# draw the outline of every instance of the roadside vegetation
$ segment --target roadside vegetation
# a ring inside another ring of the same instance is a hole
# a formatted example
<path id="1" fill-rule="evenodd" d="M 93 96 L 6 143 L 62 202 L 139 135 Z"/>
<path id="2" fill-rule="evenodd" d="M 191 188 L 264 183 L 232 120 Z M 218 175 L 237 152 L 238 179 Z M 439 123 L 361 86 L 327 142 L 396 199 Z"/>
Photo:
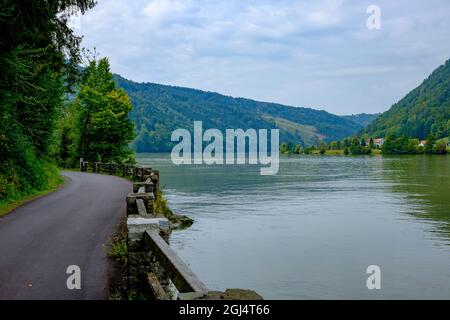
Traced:
<path id="1" fill-rule="evenodd" d="M 122 230 L 112 238 L 109 245 L 108 256 L 118 261 L 125 263 L 127 262 L 128 249 L 127 246 L 127 238 L 126 231 L 122 229 Z"/>
<path id="2" fill-rule="evenodd" d="M 95 5 L 95 1 L 85 0 L 32 2 L 5 0 L 0 5 L 1 18 L 0 23 L 0 95 L 0 209 L 3 213 L 30 198 L 52 190 L 62 182 L 57 173 L 55 155 L 59 142 L 55 134 L 56 125 L 63 111 L 65 96 L 71 92 L 78 77 L 77 65 L 81 62 L 79 47 L 81 39 L 73 34 L 72 30 L 68 27 L 68 20 L 71 12 L 79 11 L 83 13 Z"/>
<path id="3" fill-rule="evenodd" d="M 45 183 L 38 187 L 31 187 L 21 190 L 6 180 L 7 179 L 0 180 L 0 188 L 11 188 L 11 190 L 4 191 L 8 196 L 0 199 L 0 217 L 10 212 L 16 208 L 39 197 L 54 191 L 64 184 L 64 179 L 60 176 L 58 168 L 54 164 L 48 163 L 43 164 L 43 171 L 45 175 L 42 181 Z"/>
<path id="4" fill-rule="evenodd" d="M 184 229 L 189 227 L 193 224 L 194 220 L 186 216 L 182 215 L 175 214 L 169 207 L 167 201 L 164 196 L 162 191 L 158 190 L 156 193 L 156 197 L 153 203 L 153 211 L 154 215 L 164 217 L 168 219 L 171 223 L 173 229 Z"/>
<path id="5" fill-rule="evenodd" d="M 88 161 L 101 161 L 134 162 L 134 152 L 128 147 L 135 136 L 134 127 L 128 116 L 132 106 L 128 96 L 114 81 L 107 58 L 98 59 L 90 53 L 80 49 L 81 38 L 75 35 L 68 25 L 71 14 L 78 12 L 83 13 L 95 6 L 96 1 L 86 0 L 65 1 L 57 0 L 30 3 L 7 0 L 1 2 L 0 39 L 0 216 L 28 200 L 56 189 L 63 181 L 58 172 L 58 167 L 75 167 L 81 157 Z"/>
<path id="6" fill-rule="evenodd" d="M 126 219 L 124 216 L 120 222 L 115 233 L 111 238 L 106 248 L 107 254 L 110 260 L 109 267 L 110 269 L 108 273 L 109 281 L 109 299 L 114 300 L 126 300 L 129 294 L 127 290 L 127 269 L 128 255 L 127 238 Z"/>

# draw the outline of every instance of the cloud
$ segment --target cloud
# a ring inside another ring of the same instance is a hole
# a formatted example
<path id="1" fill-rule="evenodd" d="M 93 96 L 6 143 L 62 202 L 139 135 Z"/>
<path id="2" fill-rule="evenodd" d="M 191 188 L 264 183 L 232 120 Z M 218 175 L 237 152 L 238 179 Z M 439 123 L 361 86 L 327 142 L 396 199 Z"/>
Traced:
<path id="1" fill-rule="evenodd" d="M 178 18 L 183 14 L 190 8 L 191 4 L 191 0 L 152 0 L 147 4 L 143 10 L 144 15 L 150 19 L 153 24 L 161 23 L 173 19 L 174 21 Z"/>
<path id="2" fill-rule="evenodd" d="M 432 6 L 425 0 L 411 2 L 404 0 L 399 1 L 377 0 L 382 16 L 382 30 L 372 32 L 366 28 L 367 8 L 373 1 L 327 0 L 229 0 L 225 1 L 201 0 L 104 0 L 81 18 L 79 33 L 84 35 L 83 45 L 90 48 L 96 47 L 100 54 L 110 57 L 113 71 L 133 80 L 155 82 L 191 87 L 221 92 L 226 94 L 297 105 L 316 107 L 336 113 L 380 112 L 384 110 L 418 84 L 435 68 L 449 58 L 450 3 L 446 0 L 434 0 Z"/>
<path id="3" fill-rule="evenodd" d="M 181 10 L 183 7 L 184 2 L 169 0 L 152 0 L 144 9 L 144 14 L 149 17 L 152 18 L 158 18 L 162 16 L 164 16 L 171 12 Z"/>

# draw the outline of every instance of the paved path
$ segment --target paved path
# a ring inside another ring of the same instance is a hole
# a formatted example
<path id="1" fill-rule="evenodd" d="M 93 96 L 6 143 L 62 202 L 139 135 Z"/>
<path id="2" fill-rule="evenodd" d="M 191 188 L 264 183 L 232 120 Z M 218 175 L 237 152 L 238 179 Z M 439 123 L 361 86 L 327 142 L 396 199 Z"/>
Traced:
<path id="1" fill-rule="evenodd" d="M 113 176 L 73 172 L 65 172 L 62 174 L 70 179 L 62 189 L 27 204 L 0 219 L 0 299 L 106 299 L 108 294 L 108 263 L 105 247 L 126 210 L 125 196 L 131 191 L 131 184 L 126 180 Z M 66 284 L 67 279 L 70 275 L 65 273 L 68 265 L 78 265 L 81 270 L 81 290 L 68 290 Z"/>

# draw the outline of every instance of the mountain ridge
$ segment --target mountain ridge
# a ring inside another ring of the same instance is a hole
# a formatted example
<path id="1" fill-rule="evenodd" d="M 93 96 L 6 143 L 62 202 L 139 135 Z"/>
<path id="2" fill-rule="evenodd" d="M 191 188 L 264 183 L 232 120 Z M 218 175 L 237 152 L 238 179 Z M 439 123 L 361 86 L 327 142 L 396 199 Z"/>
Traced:
<path id="1" fill-rule="evenodd" d="M 391 108 L 383 113 L 365 128 L 364 133 L 373 136 L 385 137 L 389 135 L 405 136 L 414 138 L 425 139 L 429 134 L 433 134 L 437 138 L 445 137 L 450 135 L 450 59 L 438 67 L 418 86 L 412 90 L 396 103 L 391 106 Z"/>
<path id="2" fill-rule="evenodd" d="M 364 113 L 358 113 L 360 114 L 345 115 L 341 116 L 365 127 L 374 121 L 377 117 L 381 115 L 383 113 L 376 113 L 372 114 Z"/>
<path id="3" fill-rule="evenodd" d="M 214 92 L 197 89 L 146 82 L 142 83 L 134 82 L 116 74 L 114 77 L 119 86 L 125 90 L 130 97 L 133 104 L 133 109 L 129 116 L 136 125 L 137 137 L 134 143 L 135 149 L 140 152 L 170 151 L 173 145 L 170 141 L 171 132 L 177 128 L 192 129 L 193 121 L 202 121 L 204 128 L 216 128 L 224 130 L 228 128 L 255 129 L 280 129 L 280 141 L 289 141 L 306 145 L 316 144 L 323 139 L 327 141 L 338 140 L 356 133 L 363 129 L 363 126 L 348 119 L 320 110 L 304 107 L 295 107 L 269 102 L 265 102 L 239 97 L 233 97 Z"/>

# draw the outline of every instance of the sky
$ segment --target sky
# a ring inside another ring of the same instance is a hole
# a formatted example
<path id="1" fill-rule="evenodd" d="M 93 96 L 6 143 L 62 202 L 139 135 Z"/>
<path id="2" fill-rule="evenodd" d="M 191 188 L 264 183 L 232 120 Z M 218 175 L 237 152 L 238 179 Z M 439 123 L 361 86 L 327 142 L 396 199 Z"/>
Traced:
<path id="1" fill-rule="evenodd" d="M 82 46 L 108 57 L 113 72 L 137 82 L 150 82 L 194 88 L 240 97 L 324 110 L 336 114 L 376 113 L 384 111 L 419 84 L 436 68 L 450 58 L 450 0 L 351 0 L 220 0 L 99 0 L 96 7 L 71 22 L 77 35 L 83 35 Z M 367 22 L 374 12 L 366 12 L 369 5 L 376 5 L 380 10 L 380 29 L 368 29 Z"/>

